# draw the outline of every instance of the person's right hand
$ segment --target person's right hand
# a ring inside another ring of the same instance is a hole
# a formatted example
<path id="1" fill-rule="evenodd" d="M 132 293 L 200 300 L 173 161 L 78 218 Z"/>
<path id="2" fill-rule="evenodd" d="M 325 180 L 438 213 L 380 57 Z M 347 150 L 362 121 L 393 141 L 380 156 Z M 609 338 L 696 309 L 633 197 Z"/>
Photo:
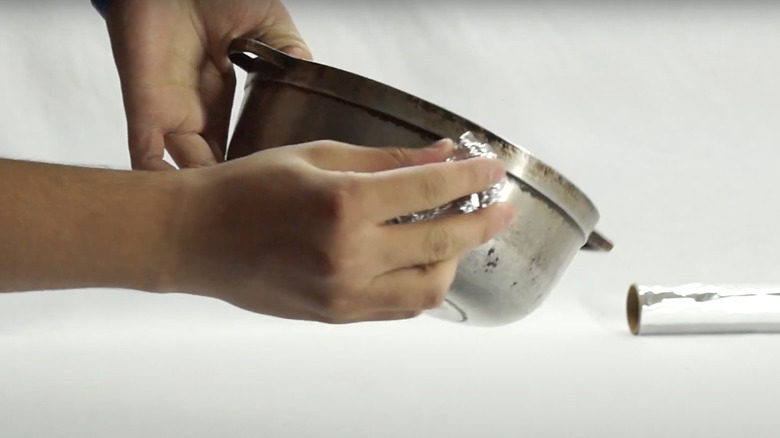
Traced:
<path id="1" fill-rule="evenodd" d="M 443 163 L 451 153 L 452 141 L 442 141 L 427 149 L 372 148 L 322 141 L 268 150 L 215 166 L 181 172 L 189 178 L 187 195 L 181 200 L 175 255 L 167 290 L 214 297 L 251 311 L 279 317 L 337 323 L 410 318 L 441 304 L 453 280 L 459 258 L 466 252 L 486 242 L 508 226 L 515 213 L 512 205 L 500 203 L 472 213 L 407 224 L 390 224 L 386 221 L 408 213 L 434 208 L 455 199 L 488 188 L 505 176 L 501 161 L 482 158 Z"/>

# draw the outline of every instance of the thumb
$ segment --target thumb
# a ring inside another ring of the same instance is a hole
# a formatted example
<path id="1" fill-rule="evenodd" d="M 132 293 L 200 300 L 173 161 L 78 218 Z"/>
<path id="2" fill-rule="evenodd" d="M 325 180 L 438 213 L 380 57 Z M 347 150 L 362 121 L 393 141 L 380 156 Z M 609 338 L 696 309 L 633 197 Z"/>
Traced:
<path id="1" fill-rule="evenodd" d="M 256 38 L 268 45 L 295 57 L 310 60 L 314 59 L 310 49 L 297 28 L 285 6 L 280 1 L 274 1 L 269 8 L 267 13 L 259 26 L 256 30 Z"/>

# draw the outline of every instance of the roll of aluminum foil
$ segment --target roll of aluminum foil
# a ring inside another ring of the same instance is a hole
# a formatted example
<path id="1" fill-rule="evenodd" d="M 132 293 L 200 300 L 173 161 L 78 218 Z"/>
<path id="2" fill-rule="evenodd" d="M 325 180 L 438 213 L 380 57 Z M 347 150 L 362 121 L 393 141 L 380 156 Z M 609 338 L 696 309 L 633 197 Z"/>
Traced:
<path id="1" fill-rule="evenodd" d="M 628 292 L 626 309 L 629 328 L 634 335 L 675 334 L 739 333 L 780 332 L 780 286 L 736 285 L 712 285 L 696 283 L 677 286 L 660 286 L 632 285 Z"/>
<path id="2" fill-rule="evenodd" d="M 500 200 L 501 193 L 506 184 L 506 178 L 487 190 L 469 195 L 433 209 L 408 214 L 389 221 L 395 224 L 421 221 L 458 213 L 469 213 L 486 207 Z M 497 158 L 496 154 L 488 143 L 481 142 L 474 136 L 472 132 L 468 131 L 461 136 L 455 146 L 452 155 L 446 161 L 455 161 L 478 157 Z"/>

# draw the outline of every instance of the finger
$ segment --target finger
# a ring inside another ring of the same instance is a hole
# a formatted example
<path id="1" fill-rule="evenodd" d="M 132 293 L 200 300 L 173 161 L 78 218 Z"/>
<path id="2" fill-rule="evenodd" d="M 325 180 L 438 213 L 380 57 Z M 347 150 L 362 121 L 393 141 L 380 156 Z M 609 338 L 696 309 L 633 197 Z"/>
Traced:
<path id="1" fill-rule="evenodd" d="M 200 78 L 200 94 L 206 114 L 202 136 L 209 148 L 216 162 L 224 162 L 235 89 L 236 80 L 233 68 L 229 66 L 225 71 L 221 71 L 213 64 L 206 64 Z"/>
<path id="2" fill-rule="evenodd" d="M 149 132 L 137 132 L 131 128 L 129 135 L 129 142 L 130 146 L 129 151 L 131 163 L 131 168 L 135 170 L 148 170 L 152 171 L 171 170 L 176 169 L 164 160 L 164 154 L 165 146 L 163 136 Z"/>
<path id="3" fill-rule="evenodd" d="M 359 185 L 362 194 L 361 201 L 367 214 L 379 224 L 386 221 L 403 215 L 435 208 L 462 197 L 488 189 L 506 176 L 503 164 L 500 160 L 479 157 L 465 160 L 443 163 L 435 163 L 380 172 L 364 176 Z"/>
<path id="4" fill-rule="evenodd" d="M 219 145 L 216 139 L 210 144 L 200 134 L 209 123 L 216 123 L 200 110 L 200 98 L 195 91 L 183 91 L 179 94 L 167 94 L 162 90 L 153 91 L 142 88 L 127 91 L 125 96 L 131 161 L 134 169 L 155 170 L 162 170 L 175 168 L 164 161 L 164 153 L 166 149 L 180 168 L 201 167 L 216 164 L 219 153 Z M 148 109 L 155 108 L 155 113 Z"/>
<path id="5" fill-rule="evenodd" d="M 254 37 L 271 46 L 287 53 L 292 56 L 308 60 L 313 60 L 310 48 L 302 36 L 285 6 L 279 1 L 273 1 L 270 5 L 268 11 L 265 15 L 261 25 L 256 29 Z"/>
<path id="6" fill-rule="evenodd" d="M 322 322 L 330 324 L 348 324 L 368 322 L 391 321 L 410 319 L 418 316 L 423 312 L 414 310 L 395 310 L 393 311 L 379 311 L 358 315 L 354 315 L 347 318 L 331 319 L 333 318 L 315 318 Z"/>
<path id="7" fill-rule="evenodd" d="M 419 316 L 423 311 L 413 310 L 411 311 L 384 311 L 376 312 L 363 320 L 367 322 L 388 321 L 393 321 L 411 319 Z"/>
<path id="8" fill-rule="evenodd" d="M 508 227 L 515 216 L 515 208 L 509 203 L 498 203 L 468 214 L 458 214 L 427 221 L 416 222 L 399 226 L 389 225 L 381 227 L 381 235 L 373 241 L 382 252 L 376 252 L 376 257 L 382 257 L 377 262 L 384 269 L 397 269 L 412 266 L 429 264 L 460 257 L 467 252 L 489 241 Z"/>
<path id="9" fill-rule="evenodd" d="M 214 152 L 204 138 L 197 134 L 180 134 L 172 133 L 165 136 L 165 146 L 172 158 L 179 168 L 195 168 L 211 166 L 217 163 Z"/>
<path id="10" fill-rule="evenodd" d="M 131 168 L 138 170 L 170 170 L 175 168 L 164 160 L 164 151 L 167 149 L 172 158 L 179 168 L 193 168 L 209 166 L 218 163 L 213 147 L 208 144 L 204 138 L 197 134 L 177 134 L 173 133 L 166 135 L 154 132 L 131 133 L 129 142 L 131 146 L 130 148 Z"/>
<path id="11" fill-rule="evenodd" d="M 443 139 L 423 148 L 375 147 L 360 146 L 334 142 L 317 142 L 309 144 L 306 152 L 311 162 L 321 169 L 346 172 L 365 172 L 370 173 L 443 161 L 451 155 L 454 145 L 451 140 Z"/>
<path id="12" fill-rule="evenodd" d="M 407 268 L 388 272 L 375 278 L 365 292 L 366 308 L 391 311 L 395 310 L 422 311 L 440 306 L 446 296 L 453 281 L 457 269 L 458 259 L 450 259 L 437 263 Z"/>

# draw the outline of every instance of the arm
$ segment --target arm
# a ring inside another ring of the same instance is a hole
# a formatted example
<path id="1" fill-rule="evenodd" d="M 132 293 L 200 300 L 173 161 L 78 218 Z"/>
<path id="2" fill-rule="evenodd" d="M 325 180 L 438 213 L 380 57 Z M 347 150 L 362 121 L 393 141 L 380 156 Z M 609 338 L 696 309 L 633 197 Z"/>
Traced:
<path id="1" fill-rule="evenodd" d="M 0 159 L 0 291 L 110 287 L 163 292 L 184 292 L 217 298 L 254 312 L 288 318 L 338 322 L 407 318 L 440 304 L 449 289 L 461 254 L 485 242 L 509 225 L 513 212 L 511 205 L 497 204 L 473 213 L 402 225 L 388 225 L 389 220 L 409 212 L 425 210 L 490 187 L 506 175 L 500 160 L 474 159 L 457 162 L 441 162 L 451 154 L 451 141 L 426 149 L 367 148 L 324 141 L 269 150 L 215 166 L 171 172 L 101 170 Z"/>
<path id="2" fill-rule="evenodd" d="M 0 292 L 91 287 L 114 287 L 157 291 L 166 281 L 162 267 L 170 266 L 173 250 L 171 243 L 176 228 L 174 212 L 184 192 L 183 178 L 173 173 L 136 172 L 85 168 L 0 159 L 0 281 Z"/>

